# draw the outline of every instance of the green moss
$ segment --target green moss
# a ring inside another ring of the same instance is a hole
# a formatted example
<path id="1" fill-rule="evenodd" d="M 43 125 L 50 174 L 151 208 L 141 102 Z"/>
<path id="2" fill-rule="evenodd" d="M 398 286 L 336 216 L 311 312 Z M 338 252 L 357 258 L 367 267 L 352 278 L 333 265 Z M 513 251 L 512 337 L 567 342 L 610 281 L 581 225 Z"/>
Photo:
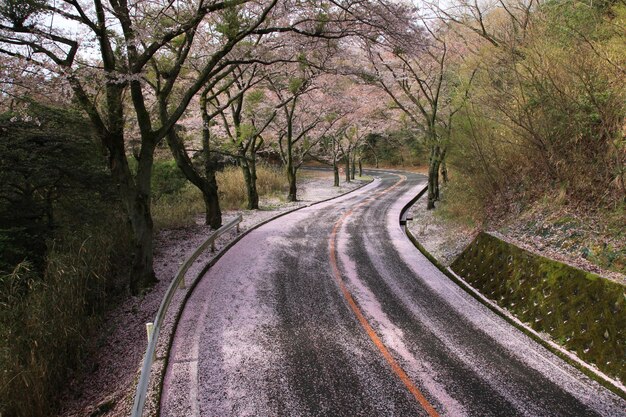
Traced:
<path id="1" fill-rule="evenodd" d="M 575 352 L 584 360 L 597 366 L 601 371 L 626 382 L 626 368 L 624 359 L 626 355 L 626 298 L 624 286 L 601 277 L 546 258 L 535 255 L 482 232 L 474 241 L 452 264 L 452 269 L 485 295 L 510 311 L 537 331 L 545 332 L 567 349 Z"/>

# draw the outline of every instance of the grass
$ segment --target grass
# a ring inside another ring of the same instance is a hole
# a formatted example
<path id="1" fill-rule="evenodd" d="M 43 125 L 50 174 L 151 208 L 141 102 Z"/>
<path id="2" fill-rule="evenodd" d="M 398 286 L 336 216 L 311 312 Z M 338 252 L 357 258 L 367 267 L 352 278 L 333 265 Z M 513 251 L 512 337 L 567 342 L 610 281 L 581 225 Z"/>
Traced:
<path id="1" fill-rule="evenodd" d="M 247 194 L 243 175 L 239 167 L 232 166 L 226 168 L 217 174 L 218 189 L 220 194 L 220 205 L 223 210 L 233 210 L 245 208 L 247 200 Z M 257 190 L 261 198 L 276 197 L 281 198 L 287 193 L 288 187 L 285 174 L 282 169 L 264 164 L 257 165 Z"/>
<path id="2" fill-rule="evenodd" d="M 4 416 L 30 416 L 35 417 L 53 415 L 58 405 L 58 396 L 74 370 L 88 363 L 86 341 L 98 327 L 101 318 L 100 313 L 106 309 L 108 288 L 111 284 L 111 277 L 117 274 L 116 265 L 130 249 L 126 230 L 121 224 L 119 231 L 110 226 L 100 230 L 76 231 L 74 236 L 65 238 L 64 242 L 54 244 L 47 255 L 46 271 L 41 275 L 27 262 L 21 262 L 10 274 L 0 275 L 0 370 L 0 414 Z"/>
<path id="3" fill-rule="evenodd" d="M 174 170 L 171 175 L 175 177 L 171 183 L 162 173 L 153 185 L 155 189 L 152 206 L 152 214 L 156 230 L 180 228 L 193 224 L 198 215 L 204 213 L 205 207 L 201 192 L 194 186 L 187 182 L 179 183 L 178 189 L 172 189 L 171 184 L 178 181 L 178 175 Z M 216 174 L 220 201 L 221 210 L 236 210 L 245 208 L 247 203 L 247 195 L 243 175 L 240 168 L 235 166 L 231 166 Z M 257 167 L 257 190 L 261 198 L 274 198 L 283 199 L 288 189 L 285 174 L 281 169 L 267 165 L 261 164 Z"/>
<path id="4" fill-rule="evenodd" d="M 152 212 L 155 230 L 172 229 L 188 226 L 194 223 L 197 216 L 205 211 L 205 207 L 201 192 L 198 188 L 187 182 L 178 192 L 171 194 L 167 194 L 153 200 L 152 208 Z"/>

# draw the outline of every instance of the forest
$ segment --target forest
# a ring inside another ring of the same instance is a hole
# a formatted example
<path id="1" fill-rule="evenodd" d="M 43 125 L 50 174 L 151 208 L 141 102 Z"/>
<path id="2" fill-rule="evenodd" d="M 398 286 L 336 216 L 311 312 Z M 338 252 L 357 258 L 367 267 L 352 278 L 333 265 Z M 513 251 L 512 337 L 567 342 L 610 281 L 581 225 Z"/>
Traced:
<path id="1" fill-rule="evenodd" d="M 58 411 L 60 388 L 71 373 L 87 363 L 85 344 L 111 303 L 149 291 L 154 282 L 154 235 L 159 228 L 175 227 L 182 218 L 200 214 L 214 230 L 222 226 L 222 210 L 240 207 L 256 211 L 265 188 L 279 190 L 287 201 L 298 200 L 297 178 L 302 167 L 312 163 L 332 168 L 337 186 L 342 172 L 348 181 L 367 166 L 421 169 L 428 175 L 427 206 L 458 222 L 486 227 L 537 209 L 564 212 L 591 222 L 612 241 L 623 242 L 626 195 L 626 4 L 623 0 L 487 0 L 483 1 L 301 0 L 201 0 L 183 1 L 111 0 L 0 0 L 0 370 L 0 414 L 4 416 L 51 415 Z M 622 273 L 626 267 L 626 249 L 607 245 L 587 255 Z M 240 182 L 229 188 L 228 176 L 237 176 Z"/>

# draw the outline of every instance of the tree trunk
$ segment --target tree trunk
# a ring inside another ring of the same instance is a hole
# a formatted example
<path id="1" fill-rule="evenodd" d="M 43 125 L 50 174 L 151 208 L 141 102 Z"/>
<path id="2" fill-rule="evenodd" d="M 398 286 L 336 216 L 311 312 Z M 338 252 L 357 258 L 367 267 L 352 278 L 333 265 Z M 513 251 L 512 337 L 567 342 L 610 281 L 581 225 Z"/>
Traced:
<path id="1" fill-rule="evenodd" d="M 240 156 L 239 160 L 243 175 L 247 193 L 247 209 L 259 209 L 259 198 L 256 186 L 256 174 L 255 169 L 251 166 L 250 162 L 246 160 L 245 156 Z"/>
<path id="2" fill-rule="evenodd" d="M 293 113 L 292 112 L 288 119 L 287 128 L 287 141 L 286 145 L 287 149 L 285 157 L 283 158 L 286 165 L 286 169 L 287 173 L 289 188 L 288 196 L 287 200 L 290 202 L 297 202 L 297 180 L 296 173 L 297 169 L 294 165 L 293 158 L 293 121 L 292 117 Z M 295 100 L 292 105 L 292 109 L 296 108 L 295 107 Z"/>
<path id="3" fill-rule="evenodd" d="M 249 165 L 250 169 L 252 192 L 253 193 L 248 195 L 253 204 L 251 206 L 252 209 L 259 209 L 259 196 L 257 186 L 257 182 L 256 159 L 256 150 L 254 150 L 255 144 L 252 145 L 253 153 L 250 160 Z"/>
<path id="4" fill-rule="evenodd" d="M 178 167 L 186 178 L 190 182 L 199 189 L 203 196 L 203 200 L 205 205 L 205 224 L 215 230 L 222 226 L 221 211 L 219 205 L 219 198 L 217 182 L 215 176 L 216 164 L 210 150 L 210 132 L 208 128 L 210 121 L 205 106 L 206 97 L 201 97 L 201 107 L 204 126 L 202 134 L 202 153 L 204 160 L 204 178 L 198 171 L 191 160 L 185 149 L 184 144 L 177 132 L 177 127 L 172 128 L 166 136 L 167 143 Z M 166 121 L 168 117 L 167 106 L 165 102 L 160 102 L 160 116 L 162 121 Z"/>
<path id="5" fill-rule="evenodd" d="M 334 181 L 334 185 L 335 187 L 339 187 L 339 169 L 336 160 L 333 160 L 333 165 Z"/>
<path id="6" fill-rule="evenodd" d="M 359 157 L 358 163 L 359 175 L 359 177 L 363 177 L 363 170 L 362 165 L 362 161 Z"/>
<path id="7" fill-rule="evenodd" d="M 205 206 L 205 224 L 210 226 L 212 229 L 217 230 L 222 224 L 221 211 L 219 203 L 218 190 L 216 184 L 211 185 L 209 181 L 207 184 L 207 188 L 203 190 L 203 198 Z"/>
<path id="8" fill-rule="evenodd" d="M 215 176 L 215 164 L 209 148 L 209 140 L 203 136 L 202 144 L 203 154 L 205 161 L 204 170 L 205 177 L 203 178 L 197 171 L 187 153 L 181 140 L 174 129 L 167 134 L 167 143 L 176 162 L 178 167 L 189 181 L 201 191 L 205 205 L 205 220 L 207 225 L 214 229 L 219 228 L 222 223 L 219 202 L 217 182 Z"/>
<path id="9" fill-rule="evenodd" d="M 440 159 L 440 171 L 442 178 L 443 183 L 444 185 L 448 183 L 448 173 L 446 159 L 446 154 L 447 152 L 445 148 L 441 151 L 439 161 Z"/>
<path id="10" fill-rule="evenodd" d="M 133 233 L 133 246 L 134 250 L 129 287 L 132 294 L 138 294 L 141 290 L 149 287 L 157 281 L 153 268 L 153 224 L 150 205 L 151 201 L 151 177 L 153 162 L 153 146 L 143 141 L 136 175 L 134 181 L 122 146 L 110 148 L 111 170 L 114 177 L 120 186 L 120 190 Z M 123 138 L 117 138 L 117 144 L 123 144 Z"/>
<path id="11" fill-rule="evenodd" d="M 124 94 L 126 87 L 115 81 L 104 84 L 104 98 L 106 105 L 102 116 L 86 93 L 78 79 L 69 76 L 68 80 L 74 92 L 74 96 L 90 119 L 95 131 L 99 133 L 99 138 L 109 154 L 109 167 L 117 188 L 133 233 L 134 254 L 129 282 L 129 289 L 134 294 L 156 282 L 153 266 L 153 225 L 150 208 L 151 196 L 151 177 L 156 138 L 151 135 L 150 122 L 137 84 L 131 86 L 133 101 L 138 118 L 137 122 L 142 133 L 138 169 L 135 176 L 130 169 L 126 153 L 124 130 Z M 100 38 L 102 51 L 109 51 L 108 37 Z M 104 63 L 105 71 L 109 74 L 115 63 L 109 60 Z"/>
<path id="12" fill-rule="evenodd" d="M 345 158 L 345 181 L 349 183 L 350 181 L 350 159 L 349 154 L 346 154 Z"/>
<path id="13" fill-rule="evenodd" d="M 131 215 L 131 225 L 133 230 L 134 244 L 134 251 L 130 283 L 130 290 L 132 294 L 138 294 L 141 290 L 149 287 L 154 284 L 157 280 L 153 270 L 153 224 L 150 212 L 150 198 L 146 196 L 138 195 L 135 201 L 133 211 Z"/>
<path id="14" fill-rule="evenodd" d="M 435 203 L 439 198 L 439 168 L 440 164 L 439 157 L 439 150 L 438 146 L 433 146 L 431 152 L 429 164 L 428 181 L 428 196 L 427 209 L 430 210 L 435 208 Z"/>
<path id="15" fill-rule="evenodd" d="M 355 159 L 356 159 L 355 155 L 353 152 L 351 163 L 351 179 L 353 180 L 355 179 L 356 169 L 356 163 Z"/>
<path id="16" fill-rule="evenodd" d="M 288 202 L 297 202 L 297 185 L 296 181 L 297 177 L 296 175 L 296 171 L 290 163 L 287 168 L 287 172 L 289 187 Z"/>
<path id="17" fill-rule="evenodd" d="M 222 225 L 222 215 L 219 200 L 218 187 L 216 177 L 217 164 L 215 157 L 210 151 L 210 133 L 208 128 L 203 129 L 202 145 L 202 149 L 204 160 L 204 178 L 203 197 L 205 204 L 205 224 L 216 230 Z M 208 126 L 208 121 L 205 125 Z"/>

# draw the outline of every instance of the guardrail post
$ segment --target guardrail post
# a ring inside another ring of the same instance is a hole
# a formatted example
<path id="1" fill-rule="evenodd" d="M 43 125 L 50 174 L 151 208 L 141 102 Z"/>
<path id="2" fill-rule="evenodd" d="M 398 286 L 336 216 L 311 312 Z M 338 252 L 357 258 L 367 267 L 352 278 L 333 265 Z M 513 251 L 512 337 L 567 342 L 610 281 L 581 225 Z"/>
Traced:
<path id="1" fill-rule="evenodd" d="M 152 322 L 147 322 L 146 325 L 147 336 L 148 342 L 148 344 L 149 346 L 152 340 L 154 329 L 154 323 Z M 153 356 L 153 360 L 156 359 L 156 349 Z"/>

